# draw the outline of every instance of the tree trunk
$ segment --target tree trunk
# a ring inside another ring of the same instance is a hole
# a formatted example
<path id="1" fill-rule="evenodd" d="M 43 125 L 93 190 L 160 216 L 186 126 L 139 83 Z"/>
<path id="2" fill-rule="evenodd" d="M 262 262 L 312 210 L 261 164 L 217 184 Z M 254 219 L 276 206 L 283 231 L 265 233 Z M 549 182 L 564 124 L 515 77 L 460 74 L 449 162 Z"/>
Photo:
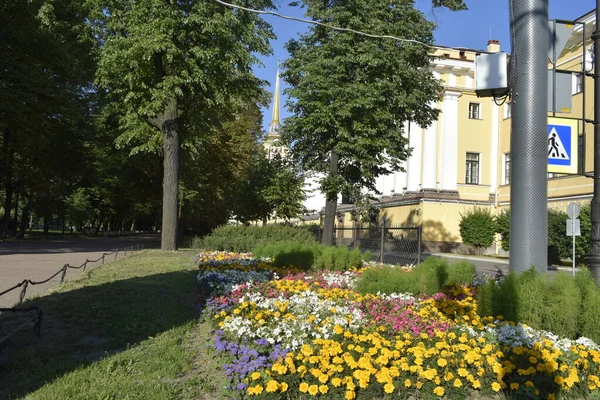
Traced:
<path id="1" fill-rule="evenodd" d="M 163 194 L 162 217 L 161 242 L 161 249 L 171 251 L 177 250 L 178 211 L 179 205 L 178 195 L 180 152 L 180 128 L 178 122 L 178 101 L 174 97 L 165 108 L 164 112 L 151 122 L 160 129 L 163 134 Z"/>
<path id="2" fill-rule="evenodd" d="M 25 234 L 30 217 L 31 203 L 32 201 L 31 196 L 26 194 L 25 197 L 26 199 L 22 214 L 22 218 L 21 218 L 19 231 L 17 237 L 22 240 L 25 236 Z"/>
<path id="3" fill-rule="evenodd" d="M 178 99 L 174 95 L 165 106 L 163 113 L 151 118 L 149 122 L 161 131 L 163 135 L 163 193 L 162 216 L 161 243 L 161 250 L 176 251 L 177 249 L 178 207 L 179 206 L 178 191 L 180 159 L 180 128 L 178 118 Z M 163 65 L 163 54 L 159 52 L 154 54 L 153 58 L 155 79 L 157 84 L 161 82 L 167 74 Z"/>
<path id="4" fill-rule="evenodd" d="M 11 237 L 16 237 L 17 235 L 17 230 L 19 222 L 18 216 L 19 206 L 20 194 L 17 190 L 15 197 L 14 216 L 14 217 L 11 224 Z"/>
<path id="5" fill-rule="evenodd" d="M 322 244 L 329 246 L 333 245 L 333 241 L 335 217 L 337 209 L 337 198 L 338 194 L 336 190 L 335 194 L 334 192 L 326 193 L 326 197 L 325 216 L 323 230 Z M 336 153 L 332 153 L 330 162 L 329 173 L 329 177 L 336 177 L 338 172 L 339 158 Z"/>
<path id="6" fill-rule="evenodd" d="M 10 131 L 6 130 L 3 139 L 3 151 L 5 159 L 4 170 L 5 192 L 4 213 L 0 228 L 0 237 L 4 238 L 7 236 L 8 232 L 11 210 L 12 210 L 12 204 L 14 188 L 12 178 L 14 152 L 10 149 Z"/>

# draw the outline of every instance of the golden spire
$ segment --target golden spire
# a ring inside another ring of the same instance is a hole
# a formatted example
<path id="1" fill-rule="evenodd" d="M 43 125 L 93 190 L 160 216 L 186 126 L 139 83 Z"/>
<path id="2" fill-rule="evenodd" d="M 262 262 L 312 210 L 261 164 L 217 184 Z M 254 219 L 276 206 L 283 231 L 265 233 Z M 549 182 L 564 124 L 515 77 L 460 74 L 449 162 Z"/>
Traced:
<path id="1" fill-rule="evenodd" d="M 280 120 L 280 78 L 279 73 L 280 63 L 278 59 L 277 70 L 275 88 L 273 99 L 272 121 L 271 121 L 269 130 L 269 134 L 279 134 Z"/>

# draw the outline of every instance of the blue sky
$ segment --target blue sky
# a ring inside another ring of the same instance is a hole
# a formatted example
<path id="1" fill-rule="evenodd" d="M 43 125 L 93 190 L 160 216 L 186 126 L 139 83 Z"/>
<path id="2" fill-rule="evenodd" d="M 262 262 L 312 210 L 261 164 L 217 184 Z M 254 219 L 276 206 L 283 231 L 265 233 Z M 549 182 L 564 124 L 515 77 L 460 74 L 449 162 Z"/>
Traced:
<path id="1" fill-rule="evenodd" d="M 436 44 L 446 46 L 485 49 L 487 42 L 490 38 L 490 30 L 492 39 L 500 40 L 502 50 L 509 51 L 509 29 L 508 0 L 466 0 L 469 7 L 468 11 L 452 12 L 441 9 L 431 10 L 431 0 L 415 0 L 416 6 L 423 11 L 427 18 L 434 21 L 438 26 L 435 32 Z M 255 74 L 261 79 L 266 80 L 272 84 L 266 90 L 273 91 L 277 63 L 277 59 L 286 60 L 289 56 L 283 45 L 290 39 L 296 37 L 307 30 L 307 24 L 282 19 L 272 16 L 263 16 L 273 27 L 274 31 L 278 38 L 272 42 L 273 55 L 266 57 L 260 57 L 265 67 L 255 67 Z M 571 20 L 580 17 L 593 9 L 595 5 L 595 0 L 549 0 L 550 19 L 562 19 Z M 286 6 L 292 0 L 279 0 L 278 13 L 298 17 L 303 17 L 303 12 L 300 8 Z M 267 131 L 271 118 L 271 108 L 263 110 L 263 128 Z M 282 120 L 289 115 L 286 109 L 282 106 L 281 113 Z M 285 82 L 281 81 L 282 90 L 286 87 Z M 283 96 L 282 103 L 286 102 Z"/>

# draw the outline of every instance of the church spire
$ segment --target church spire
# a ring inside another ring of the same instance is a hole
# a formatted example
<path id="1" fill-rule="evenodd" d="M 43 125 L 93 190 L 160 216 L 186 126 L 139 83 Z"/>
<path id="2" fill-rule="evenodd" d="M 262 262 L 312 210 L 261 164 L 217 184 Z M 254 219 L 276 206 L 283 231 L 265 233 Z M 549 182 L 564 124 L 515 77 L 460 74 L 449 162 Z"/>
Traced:
<path id="1" fill-rule="evenodd" d="M 278 135 L 280 126 L 280 77 L 279 72 L 280 64 L 278 59 L 275 87 L 274 95 L 273 100 L 272 120 L 269 127 L 269 135 Z"/>

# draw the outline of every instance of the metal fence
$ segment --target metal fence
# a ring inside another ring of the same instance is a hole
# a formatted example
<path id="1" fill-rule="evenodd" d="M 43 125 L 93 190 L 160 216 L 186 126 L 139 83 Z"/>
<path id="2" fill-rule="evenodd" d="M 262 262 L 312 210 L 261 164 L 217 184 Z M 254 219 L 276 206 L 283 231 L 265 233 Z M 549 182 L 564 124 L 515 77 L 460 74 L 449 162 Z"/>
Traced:
<path id="1" fill-rule="evenodd" d="M 338 246 L 345 246 L 351 249 L 358 248 L 363 252 L 370 251 L 372 255 L 372 260 L 398 265 L 415 264 L 419 262 L 421 258 L 421 227 L 410 227 L 390 226 L 380 225 L 382 226 L 334 228 L 334 243 Z M 311 229 L 318 241 L 322 239 L 322 228 Z"/>

